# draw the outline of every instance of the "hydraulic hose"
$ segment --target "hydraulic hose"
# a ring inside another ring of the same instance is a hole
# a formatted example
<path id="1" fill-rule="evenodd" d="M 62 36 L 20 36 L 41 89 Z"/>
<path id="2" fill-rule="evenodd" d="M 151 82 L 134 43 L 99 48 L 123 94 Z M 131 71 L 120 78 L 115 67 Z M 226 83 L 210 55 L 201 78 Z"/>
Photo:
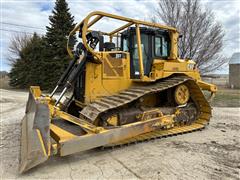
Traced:
<path id="1" fill-rule="evenodd" d="M 60 78 L 56 85 L 56 86 L 52 92 L 50 96 L 51 97 L 54 95 L 59 86 L 61 86 L 67 78 L 69 74 L 72 70 L 77 61 L 77 58 L 74 58 L 74 60 L 71 60 L 67 68 Z"/>
<path id="2" fill-rule="evenodd" d="M 85 52 L 83 56 L 83 57 L 79 64 L 75 65 L 75 68 L 71 71 L 70 75 L 69 75 L 64 88 L 58 99 L 55 104 L 55 106 L 58 104 L 68 89 L 72 86 L 73 86 L 74 83 L 79 75 L 84 69 L 86 62 L 86 58 L 87 54 Z"/>

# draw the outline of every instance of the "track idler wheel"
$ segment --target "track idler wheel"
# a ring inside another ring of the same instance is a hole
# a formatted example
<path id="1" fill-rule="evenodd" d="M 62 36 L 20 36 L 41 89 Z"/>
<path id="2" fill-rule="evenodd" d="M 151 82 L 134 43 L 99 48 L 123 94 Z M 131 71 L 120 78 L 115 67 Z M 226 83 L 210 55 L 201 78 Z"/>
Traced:
<path id="1" fill-rule="evenodd" d="M 179 105 L 183 105 L 187 103 L 190 97 L 190 95 L 188 87 L 184 84 L 181 84 L 177 86 L 174 92 L 174 96 L 175 102 Z"/>

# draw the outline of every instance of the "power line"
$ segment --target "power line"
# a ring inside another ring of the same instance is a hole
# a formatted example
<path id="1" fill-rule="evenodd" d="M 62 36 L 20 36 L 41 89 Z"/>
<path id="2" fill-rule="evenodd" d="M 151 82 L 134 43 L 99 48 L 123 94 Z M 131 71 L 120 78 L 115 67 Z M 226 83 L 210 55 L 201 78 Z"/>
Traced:
<path id="1" fill-rule="evenodd" d="M 0 28 L 1 31 L 12 32 L 18 33 L 31 34 L 33 35 L 35 33 L 28 32 L 18 31 L 14 30 L 4 29 Z M 44 35 L 45 34 L 39 33 L 36 34 Z"/>
<path id="2" fill-rule="evenodd" d="M 24 25 L 12 23 L 2 22 L 0 22 L 1 23 L 3 24 L 15 26 L 22 27 L 30 28 L 37 29 L 46 30 L 44 28 L 31 26 Z"/>

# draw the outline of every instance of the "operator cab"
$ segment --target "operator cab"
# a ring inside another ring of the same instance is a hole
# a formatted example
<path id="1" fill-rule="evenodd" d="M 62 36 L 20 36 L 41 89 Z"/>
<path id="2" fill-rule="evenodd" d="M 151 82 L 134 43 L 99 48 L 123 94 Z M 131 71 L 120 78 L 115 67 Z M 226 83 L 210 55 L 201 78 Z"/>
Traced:
<path id="1" fill-rule="evenodd" d="M 87 34 L 87 42 L 92 49 L 100 51 L 121 51 L 130 53 L 130 79 L 139 79 L 140 77 L 139 65 L 138 48 L 137 38 L 136 31 L 136 27 L 129 27 L 128 29 L 118 34 L 122 36 L 117 35 L 116 42 L 112 41 L 108 42 L 105 41 L 105 38 L 100 31 L 92 31 Z M 140 27 L 139 30 L 140 30 L 141 42 L 142 58 L 144 70 L 144 75 L 148 77 L 151 71 L 152 65 L 154 59 L 158 59 L 167 60 L 170 55 L 170 43 L 171 45 L 169 33 L 167 30 L 158 29 L 154 28 Z M 82 35 L 81 30 L 79 33 L 79 37 L 83 36 Z M 79 46 L 80 47 L 84 46 L 80 41 Z M 88 59 L 92 59 L 90 56 Z M 76 50 L 77 52 L 81 50 Z M 114 55 L 113 53 L 110 55 Z M 81 53 L 76 53 L 79 54 Z"/>
<path id="2" fill-rule="evenodd" d="M 168 59 L 168 58 L 170 54 L 170 41 L 169 32 L 164 30 L 157 29 L 144 27 L 140 27 L 142 53 L 144 70 L 144 75 L 148 76 L 151 71 L 152 64 L 154 59 Z M 136 27 L 131 27 L 121 33 L 121 50 L 125 52 L 129 52 L 130 54 L 130 64 L 131 68 L 130 69 L 131 79 L 139 79 L 140 74 L 139 71 L 138 47 L 137 44 Z"/>

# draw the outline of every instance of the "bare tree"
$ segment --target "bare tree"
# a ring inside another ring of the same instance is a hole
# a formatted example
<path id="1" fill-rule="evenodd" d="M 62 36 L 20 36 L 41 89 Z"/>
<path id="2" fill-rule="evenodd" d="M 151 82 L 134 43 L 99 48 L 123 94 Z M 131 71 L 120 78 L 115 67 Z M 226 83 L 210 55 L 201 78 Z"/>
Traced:
<path id="1" fill-rule="evenodd" d="M 21 54 L 23 49 L 24 49 L 31 40 L 32 35 L 22 34 L 14 34 L 16 35 L 12 36 L 8 50 L 10 53 L 7 58 L 9 62 L 10 65 L 14 64 L 20 57 L 21 59 L 22 54 Z"/>
<path id="2" fill-rule="evenodd" d="M 173 27 L 176 27 L 182 36 L 179 40 L 179 54 L 180 58 L 187 59 L 192 59 L 196 62 L 197 66 L 202 74 L 208 73 L 218 69 L 225 63 L 227 62 L 227 58 L 223 57 L 221 53 L 223 48 L 223 43 L 224 33 L 221 24 L 215 21 L 212 11 L 206 8 L 204 9 L 198 0 L 158 0 L 158 7 L 156 10 L 156 14 L 152 20 L 156 22 L 162 20 L 166 24 Z"/>

